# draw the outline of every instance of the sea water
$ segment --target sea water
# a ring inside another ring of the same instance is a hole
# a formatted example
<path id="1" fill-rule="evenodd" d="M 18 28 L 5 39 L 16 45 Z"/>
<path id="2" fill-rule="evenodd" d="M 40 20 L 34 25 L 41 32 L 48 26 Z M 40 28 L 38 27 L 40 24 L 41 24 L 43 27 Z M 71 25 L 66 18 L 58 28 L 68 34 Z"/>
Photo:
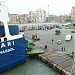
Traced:
<path id="1" fill-rule="evenodd" d="M 59 75 L 57 72 L 50 67 L 49 66 L 49 65 L 44 63 L 44 62 L 37 58 L 29 58 L 27 61 L 9 70 L 1 74 L 0 75 Z"/>

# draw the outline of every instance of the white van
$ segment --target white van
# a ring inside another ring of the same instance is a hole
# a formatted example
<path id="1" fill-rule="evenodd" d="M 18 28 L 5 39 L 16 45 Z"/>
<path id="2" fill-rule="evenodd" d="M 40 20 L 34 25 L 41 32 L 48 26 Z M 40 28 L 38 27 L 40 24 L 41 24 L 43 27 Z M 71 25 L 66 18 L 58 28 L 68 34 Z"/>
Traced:
<path id="1" fill-rule="evenodd" d="M 69 35 L 66 35 L 65 39 L 66 41 L 70 41 L 72 39 L 72 35 L 68 34 Z"/>

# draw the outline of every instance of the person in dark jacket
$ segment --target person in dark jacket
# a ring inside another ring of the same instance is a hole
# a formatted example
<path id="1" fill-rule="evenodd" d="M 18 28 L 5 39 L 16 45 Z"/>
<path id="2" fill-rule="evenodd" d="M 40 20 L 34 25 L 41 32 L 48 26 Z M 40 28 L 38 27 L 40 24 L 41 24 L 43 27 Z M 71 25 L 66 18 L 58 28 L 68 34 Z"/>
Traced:
<path id="1" fill-rule="evenodd" d="M 62 46 L 61 51 L 63 51 L 63 47 Z"/>
<path id="2" fill-rule="evenodd" d="M 64 50 L 65 52 L 65 48 L 64 46 Z"/>
<path id="3" fill-rule="evenodd" d="M 54 40 L 52 38 L 52 44 Z"/>
<path id="4" fill-rule="evenodd" d="M 44 49 L 47 49 L 47 45 L 46 46 L 45 44 Z"/>

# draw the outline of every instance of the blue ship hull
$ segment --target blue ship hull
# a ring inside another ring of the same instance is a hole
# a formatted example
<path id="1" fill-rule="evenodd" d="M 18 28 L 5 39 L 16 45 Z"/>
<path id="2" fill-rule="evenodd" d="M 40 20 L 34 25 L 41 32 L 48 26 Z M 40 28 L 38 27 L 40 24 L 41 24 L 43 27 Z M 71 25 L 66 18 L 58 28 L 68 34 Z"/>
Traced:
<path id="1" fill-rule="evenodd" d="M 3 42 L 0 43 L 0 48 L 1 46 L 0 51 L 0 72 L 6 71 L 7 70 L 13 67 L 14 67 L 19 64 L 25 61 L 27 57 L 26 50 L 27 42 L 24 37 L 20 38 L 14 40 Z"/>

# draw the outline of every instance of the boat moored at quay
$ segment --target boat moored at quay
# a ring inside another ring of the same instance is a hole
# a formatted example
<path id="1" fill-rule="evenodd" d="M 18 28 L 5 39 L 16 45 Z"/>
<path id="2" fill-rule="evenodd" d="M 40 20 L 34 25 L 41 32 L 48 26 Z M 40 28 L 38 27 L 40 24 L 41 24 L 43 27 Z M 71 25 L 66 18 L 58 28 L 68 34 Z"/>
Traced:
<path id="1" fill-rule="evenodd" d="M 6 5 L 5 6 L 6 1 L 0 1 L 0 21 L 3 23 L 4 27 L 5 35 L 4 36 L 0 35 L 0 72 L 6 71 L 7 70 L 13 67 L 14 67 L 19 64 L 25 61 L 27 57 L 26 50 L 27 44 L 27 40 L 25 40 L 25 36 L 24 38 L 23 34 L 19 34 L 19 33 L 11 35 L 10 30 L 7 23 L 8 19 L 8 11 Z M 11 28 L 12 30 L 13 32 L 13 28 Z"/>

